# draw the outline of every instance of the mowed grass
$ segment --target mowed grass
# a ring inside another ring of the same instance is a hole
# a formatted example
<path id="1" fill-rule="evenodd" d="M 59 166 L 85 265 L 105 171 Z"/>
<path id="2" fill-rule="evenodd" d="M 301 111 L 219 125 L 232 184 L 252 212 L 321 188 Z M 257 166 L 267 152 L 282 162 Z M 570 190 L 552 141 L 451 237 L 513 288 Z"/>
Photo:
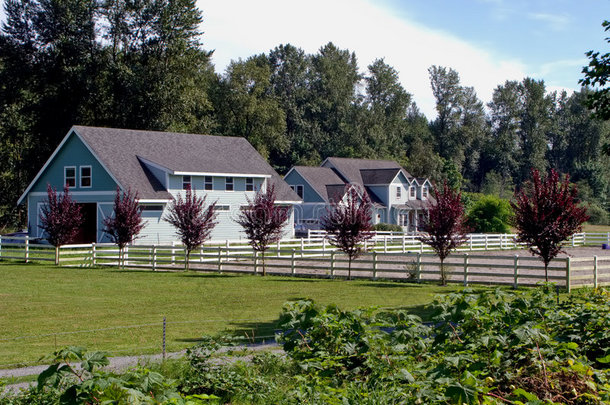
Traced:
<path id="1" fill-rule="evenodd" d="M 425 315 L 424 306 L 432 301 L 435 295 L 457 291 L 459 286 L 446 287 L 389 282 L 329 280 L 302 278 L 247 276 L 195 273 L 169 273 L 98 268 L 70 268 L 41 265 L 0 262 L 0 369 L 45 362 L 40 358 L 66 345 L 80 345 L 92 350 L 104 350 L 115 356 L 135 354 L 160 353 L 162 345 L 162 319 L 167 318 L 166 342 L 168 351 L 176 351 L 192 346 L 205 334 L 229 333 L 254 339 L 268 338 L 273 335 L 282 306 L 287 301 L 308 297 L 322 304 L 335 304 L 344 309 L 375 306 L 409 308 L 415 313 Z"/>

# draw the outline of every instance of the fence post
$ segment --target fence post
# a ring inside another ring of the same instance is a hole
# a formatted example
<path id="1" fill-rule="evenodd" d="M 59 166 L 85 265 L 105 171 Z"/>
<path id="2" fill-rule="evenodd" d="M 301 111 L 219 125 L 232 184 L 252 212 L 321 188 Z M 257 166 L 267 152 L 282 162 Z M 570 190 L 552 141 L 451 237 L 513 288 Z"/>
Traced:
<path id="1" fill-rule="evenodd" d="M 277 257 L 281 257 L 280 252 L 281 247 L 280 240 L 278 240 L 277 243 Z"/>
<path id="2" fill-rule="evenodd" d="M 25 236 L 25 247 L 24 258 L 26 263 L 30 262 L 29 261 L 29 236 Z"/>
<path id="3" fill-rule="evenodd" d="M 468 235 L 469 239 L 469 250 L 473 251 L 473 234 L 470 234 Z"/>
<path id="4" fill-rule="evenodd" d="M 92 266 L 95 266 L 96 264 L 96 244 L 94 241 L 91 245 L 91 252 L 92 262 Z"/>
<path id="5" fill-rule="evenodd" d="M 488 234 L 485 234 L 485 249 L 487 252 L 488 248 Z"/>
<path id="6" fill-rule="evenodd" d="M 153 245 L 152 250 L 152 270 L 155 271 L 156 271 L 157 253 L 157 249 L 156 245 Z"/>
<path id="7" fill-rule="evenodd" d="M 608 232 L 607 235 L 607 243 L 610 243 L 610 232 Z"/>
<path id="8" fill-rule="evenodd" d="M 571 279 L 570 275 L 571 271 L 571 259 L 568 255 L 566 262 L 566 282 L 567 292 L 570 293 L 571 291 Z"/>
<path id="9" fill-rule="evenodd" d="M 294 275 L 295 275 L 295 250 L 293 247 L 291 257 L 291 274 Z"/>
<path id="10" fill-rule="evenodd" d="M 222 249 L 219 245 L 218 250 L 218 272 L 221 273 L 222 271 Z"/>
<path id="11" fill-rule="evenodd" d="M 418 253 L 417 254 L 416 275 L 416 279 L 419 284 L 421 281 L 421 259 L 422 253 L 420 252 Z"/>
<path id="12" fill-rule="evenodd" d="M 304 256 L 304 240 L 302 237 L 300 241 L 301 249 L 301 258 L 305 257 Z"/>
<path id="13" fill-rule="evenodd" d="M 373 252 L 373 280 L 376 280 L 377 278 L 377 252 Z"/>
<path id="14" fill-rule="evenodd" d="M 326 238 L 325 238 L 323 239 L 322 240 L 322 249 L 324 253 L 326 250 Z"/>
<path id="15" fill-rule="evenodd" d="M 387 253 L 387 236 L 388 235 L 384 236 L 384 253 Z"/>
<path id="16" fill-rule="evenodd" d="M 500 248 L 502 251 L 504 247 L 503 246 L 504 234 L 500 234 Z"/>
<path id="17" fill-rule="evenodd" d="M 331 274 L 331 278 L 334 278 L 335 264 L 335 250 L 331 251 L 331 259 L 330 264 Z"/>
<path id="18" fill-rule="evenodd" d="M 406 236 L 403 232 L 402 243 L 402 253 L 406 253 Z"/>
<path id="19" fill-rule="evenodd" d="M 571 244 L 573 248 L 575 245 L 575 235 L 574 233 L 571 237 Z"/>
<path id="20" fill-rule="evenodd" d="M 598 256 L 594 256 L 594 275 L 593 280 L 594 288 L 597 289 L 598 287 Z"/>
<path id="21" fill-rule="evenodd" d="M 0 235 L 0 260 L 2 256 L 2 235 Z"/>
<path id="22" fill-rule="evenodd" d="M 514 255 L 514 281 L 513 288 L 516 289 L 518 288 L 518 279 L 519 271 L 518 273 L 519 267 L 519 255 L 515 254 L 517 255 Z"/>
<path id="23" fill-rule="evenodd" d="M 424 245 L 422 241 L 420 241 L 420 254 L 423 253 L 424 246 L 422 245 Z"/>
<path id="24" fill-rule="evenodd" d="M 464 286 L 468 286 L 468 266 L 469 262 L 468 253 L 464 253 L 464 279 L 463 284 Z"/>

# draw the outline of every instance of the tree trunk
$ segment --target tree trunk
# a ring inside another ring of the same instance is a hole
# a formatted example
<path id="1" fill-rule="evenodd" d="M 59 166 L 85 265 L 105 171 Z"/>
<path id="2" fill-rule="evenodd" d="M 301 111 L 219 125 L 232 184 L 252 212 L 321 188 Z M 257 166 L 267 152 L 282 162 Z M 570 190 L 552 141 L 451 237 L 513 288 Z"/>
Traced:
<path id="1" fill-rule="evenodd" d="M 444 260 L 445 259 L 441 259 L 440 262 L 440 270 L 441 284 L 442 286 L 446 286 L 447 284 L 447 277 L 445 269 Z"/>
<path id="2" fill-rule="evenodd" d="M 349 258 L 348 263 L 348 280 L 351 280 L 351 268 L 352 260 L 351 256 L 347 257 Z"/>
<path id="3" fill-rule="evenodd" d="M 59 246 L 55 246 L 55 265 L 58 266 L 59 264 Z"/>
<path id="4" fill-rule="evenodd" d="M 545 267 L 545 280 L 547 284 L 549 282 L 548 271 L 548 262 L 545 261 L 544 263 Z"/>
<path id="5" fill-rule="evenodd" d="M 190 254 L 190 250 L 186 250 L 185 263 L 185 271 L 189 271 Z"/>
<path id="6" fill-rule="evenodd" d="M 262 275 L 265 276 L 266 276 L 266 272 L 265 259 L 265 251 L 260 252 L 262 253 L 262 258 L 263 270 Z"/>

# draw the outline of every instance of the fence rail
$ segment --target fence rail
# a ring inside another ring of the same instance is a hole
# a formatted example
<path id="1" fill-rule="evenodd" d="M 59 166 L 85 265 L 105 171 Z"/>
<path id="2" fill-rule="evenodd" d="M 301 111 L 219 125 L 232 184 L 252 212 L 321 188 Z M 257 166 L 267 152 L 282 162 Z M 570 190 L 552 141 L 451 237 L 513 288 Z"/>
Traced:
<path id="1" fill-rule="evenodd" d="M 325 238 L 315 237 L 280 241 L 268 250 L 263 256 L 254 251 L 242 241 L 211 242 L 191 252 L 188 265 L 192 270 L 234 273 L 260 273 L 265 268 L 270 274 L 318 277 L 346 277 L 350 271 L 356 278 L 409 280 L 416 282 L 440 280 L 440 262 L 427 246 L 418 241 L 414 235 L 378 234 L 366 246 L 368 253 L 352 263 L 335 249 Z M 542 264 L 537 258 L 514 255 L 501 255 L 498 251 L 519 248 L 511 234 L 472 234 L 462 249 L 449 257 L 444 264 L 448 274 L 448 281 L 468 285 L 476 283 L 495 284 L 507 284 L 515 287 L 534 284 L 547 278 Z M 127 247 L 122 261 L 116 244 L 94 244 L 67 245 L 60 248 L 59 265 L 78 266 L 121 266 L 153 270 L 176 271 L 185 267 L 186 253 L 183 247 L 176 244 L 166 245 L 132 245 Z M 556 258 L 548 268 L 548 279 L 568 289 L 587 286 L 594 287 L 610 285 L 610 257 L 595 257 L 581 258 Z M 28 238 L 0 237 L 0 259 L 31 261 L 55 261 L 55 250 L 52 246 L 32 243 Z M 567 244 L 572 246 L 581 246 L 610 243 L 610 233 L 583 233 L 573 235 Z M 491 252 L 481 254 L 484 249 Z"/>

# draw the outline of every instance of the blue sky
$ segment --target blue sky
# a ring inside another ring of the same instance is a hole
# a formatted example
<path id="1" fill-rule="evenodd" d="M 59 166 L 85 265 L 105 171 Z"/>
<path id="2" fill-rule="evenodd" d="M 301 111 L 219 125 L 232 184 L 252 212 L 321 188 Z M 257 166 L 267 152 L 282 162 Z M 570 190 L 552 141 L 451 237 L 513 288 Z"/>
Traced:
<path id="1" fill-rule="evenodd" d="M 398 70 L 402 84 L 413 96 L 421 110 L 431 119 L 436 115 L 434 99 L 431 93 L 427 68 L 434 64 L 453 68 L 459 72 L 463 85 L 473 86 L 482 100 L 487 103 L 491 98 L 494 88 L 508 80 L 521 80 L 527 76 L 544 80 L 549 90 L 577 90 L 582 68 L 588 62 L 584 54 L 589 49 L 609 51 L 601 25 L 602 21 L 610 18 L 610 0 L 418 0 L 414 1 L 396 0 L 198 0 L 198 5 L 203 12 L 204 47 L 215 50 L 213 58 L 217 72 L 223 72 L 230 61 L 268 51 L 280 44 L 290 43 L 312 54 L 329 41 L 356 53 L 362 71 L 377 58 L 382 58 Z"/>

